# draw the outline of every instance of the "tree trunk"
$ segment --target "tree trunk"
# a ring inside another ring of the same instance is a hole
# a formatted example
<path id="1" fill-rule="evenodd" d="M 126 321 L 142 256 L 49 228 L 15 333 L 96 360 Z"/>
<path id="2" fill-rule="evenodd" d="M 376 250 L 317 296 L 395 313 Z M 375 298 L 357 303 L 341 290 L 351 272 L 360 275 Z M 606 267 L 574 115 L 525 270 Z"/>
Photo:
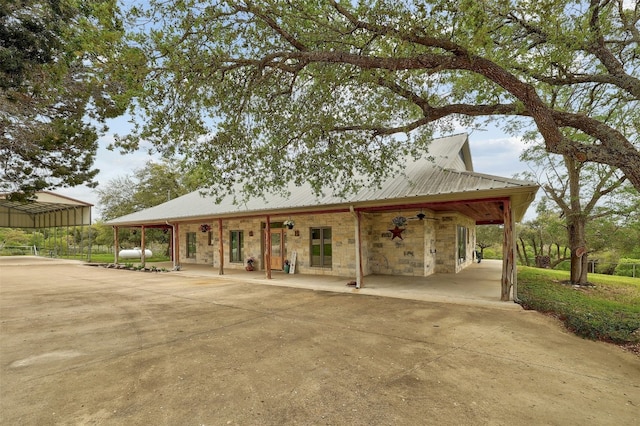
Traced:
<path id="1" fill-rule="evenodd" d="M 526 246 L 525 242 L 522 237 L 519 237 L 520 242 L 522 246 L 522 253 L 523 259 L 521 259 L 522 263 L 527 266 L 530 266 L 528 255 L 526 251 Z"/>
<path id="2" fill-rule="evenodd" d="M 520 245 L 520 244 L 516 243 L 517 254 L 521 264 L 528 266 L 529 266 L 525 261 L 525 260 L 522 253 L 524 250 L 524 245 L 521 238 L 519 238 L 521 244 L 522 243 L 523 247 L 521 250 Z"/>
<path id="3" fill-rule="evenodd" d="M 570 280 L 572 284 L 585 285 L 587 282 L 586 254 L 587 255 L 585 232 L 586 222 L 587 221 L 580 202 L 580 174 L 581 164 L 570 158 L 565 157 L 565 162 L 567 166 L 569 181 L 570 210 L 565 212 L 567 220 L 567 224 L 569 243 L 569 247 L 571 251 L 571 273 Z"/>
<path id="4" fill-rule="evenodd" d="M 569 238 L 571 254 L 571 275 L 570 279 L 572 284 L 583 285 L 587 283 L 587 259 L 585 235 L 585 219 L 580 215 L 572 216 L 568 218 L 569 224 Z"/>

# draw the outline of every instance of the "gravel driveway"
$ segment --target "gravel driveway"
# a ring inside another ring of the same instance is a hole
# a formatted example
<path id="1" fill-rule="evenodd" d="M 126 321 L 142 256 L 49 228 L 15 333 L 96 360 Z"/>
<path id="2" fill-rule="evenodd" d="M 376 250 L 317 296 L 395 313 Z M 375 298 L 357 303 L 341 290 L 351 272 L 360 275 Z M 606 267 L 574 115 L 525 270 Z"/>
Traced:
<path id="1" fill-rule="evenodd" d="M 557 322 L 536 312 L 317 291 L 165 273 L 147 273 L 107 269 L 66 262 L 40 262 L 20 265 L 0 260 L 0 425 L 277 425 L 286 424 L 367 425 L 468 424 L 635 425 L 640 421 L 640 358 L 609 344 L 584 340 L 565 332 Z"/>

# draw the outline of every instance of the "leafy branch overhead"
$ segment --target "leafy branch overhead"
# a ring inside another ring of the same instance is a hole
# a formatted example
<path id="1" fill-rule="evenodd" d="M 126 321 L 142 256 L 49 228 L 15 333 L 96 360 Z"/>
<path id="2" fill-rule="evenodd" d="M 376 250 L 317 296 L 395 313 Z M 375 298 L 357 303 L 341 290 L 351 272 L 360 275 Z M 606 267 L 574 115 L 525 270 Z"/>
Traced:
<path id="1" fill-rule="evenodd" d="M 349 191 L 394 173 L 399 150 L 416 156 L 424 155 L 433 132 L 447 132 L 481 118 L 493 119 L 508 129 L 520 129 L 522 125 L 533 125 L 544 140 L 547 152 L 565 155 L 577 161 L 601 163 L 620 169 L 636 188 L 640 188 L 639 113 L 639 5 L 623 0 L 515 2 L 460 0 L 350 2 L 258 1 L 184 1 L 173 2 L 151 1 L 147 8 L 132 8 L 130 41 L 147 63 L 124 64 L 128 81 L 139 83 L 134 107 L 145 111 L 138 132 L 118 140 L 120 148 L 133 149 L 141 138 L 153 142 L 158 150 L 168 155 L 178 153 L 209 183 L 219 188 L 244 183 L 248 193 L 284 187 L 287 182 L 310 182 L 316 191 L 327 187 L 339 192 Z"/>
<path id="2" fill-rule="evenodd" d="M 117 51 L 126 52 L 126 47 L 119 44 L 123 33 L 116 0 L 99 0 L 88 2 L 78 2 L 70 0 L 26 0 L 3 3 L 0 8 L 0 192 L 10 193 L 16 199 L 28 198 L 34 191 L 84 184 L 96 186 L 95 177 L 98 172 L 93 166 L 99 134 L 105 130 L 102 126 L 106 119 L 124 113 L 127 103 L 125 86 L 107 73 L 108 58 Z"/>

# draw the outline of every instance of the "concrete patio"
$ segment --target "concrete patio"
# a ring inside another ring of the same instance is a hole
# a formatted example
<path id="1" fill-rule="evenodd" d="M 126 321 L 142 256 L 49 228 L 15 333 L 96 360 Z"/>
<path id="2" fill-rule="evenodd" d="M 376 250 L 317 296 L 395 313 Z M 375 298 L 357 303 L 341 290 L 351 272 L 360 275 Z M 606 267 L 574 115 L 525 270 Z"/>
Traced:
<path id="1" fill-rule="evenodd" d="M 490 305 L 497 308 L 510 309 L 520 309 L 520 306 L 512 302 L 500 302 L 500 283 L 502 263 L 500 260 L 484 260 L 480 263 L 475 263 L 457 274 L 436 274 L 426 277 L 417 277 L 378 275 L 369 275 L 364 278 L 363 287 L 359 289 L 347 285 L 355 277 L 344 277 L 296 274 L 286 274 L 280 271 L 272 271 L 272 279 L 267 279 L 264 271 L 248 271 L 237 269 L 224 269 L 224 275 L 219 275 L 218 267 L 183 263 L 179 271 L 173 271 L 172 274 L 191 276 L 205 276 L 214 279 L 219 278 L 239 280 L 245 282 L 334 292 L 381 296 L 415 300 L 474 305 Z M 171 269 L 172 263 L 155 263 L 150 265 Z"/>

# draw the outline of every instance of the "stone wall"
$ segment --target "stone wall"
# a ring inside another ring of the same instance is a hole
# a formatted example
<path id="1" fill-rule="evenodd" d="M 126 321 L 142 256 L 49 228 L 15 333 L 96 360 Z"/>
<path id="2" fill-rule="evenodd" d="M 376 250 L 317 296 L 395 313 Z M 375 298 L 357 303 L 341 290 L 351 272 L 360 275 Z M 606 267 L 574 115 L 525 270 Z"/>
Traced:
<path id="1" fill-rule="evenodd" d="M 475 223 L 472 219 L 457 213 L 442 213 L 437 215 L 438 221 L 437 220 L 436 231 L 437 236 L 436 243 L 436 262 L 435 273 L 456 273 L 473 262 L 473 254 L 475 246 Z M 468 227 L 466 254 L 464 261 L 459 261 L 457 254 L 457 225 Z"/>
<path id="2" fill-rule="evenodd" d="M 289 260 L 294 250 L 297 254 L 296 273 L 320 275 L 349 276 L 354 276 L 356 267 L 355 258 L 355 219 L 351 213 L 318 214 L 294 216 L 295 226 L 293 230 L 286 230 L 286 255 Z M 332 267 L 310 267 L 311 259 L 310 246 L 311 228 L 321 228 L 330 226 L 332 245 Z M 275 222 L 279 219 L 271 219 Z M 295 235 L 297 230 L 299 235 Z"/>
<path id="3" fill-rule="evenodd" d="M 425 227 L 429 226 L 428 221 L 410 220 L 400 229 L 404 229 L 400 234 L 401 238 L 397 236 L 394 238 L 392 230 L 396 228 L 391 219 L 397 216 L 411 217 L 415 215 L 415 211 L 408 212 L 399 211 L 395 212 L 389 212 L 369 214 L 367 219 L 367 239 L 366 243 L 369 247 L 369 253 L 366 259 L 367 271 L 374 274 L 417 276 L 424 276 L 425 270 Z"/>
<path id="4" fill-rule="evenodd" d="M 455 273 L 472 262 L 475 243 L 475 228 L 473 220 L 456 213 L 442 214 L 426 211 L 427 220 L 415 220 L 416 211 L 412 210 L 380 213 L 361 213 L 362 258 L 364 275 L 377 274 L 415 276 L 425 276 L 435 273 Z M 301 215 L 290 217 L 271 216 L 271 223 L 278 223 L 290 218 L 295 221 L 294 229 L 284 229 L 285 258 L 290 260 L 294 250 L 297 254 L 296 273 L 356 277 L 356 220 L 350 212 L 339 213 Z M 254 257 L 256 270 L 264 270 L 264 218 L 223 219 L 224 269 L 244 269 L 248 257 Z M 180 262 L 206 264 L 218 268 L 220 264 L 218 221 L 180 224 Z M 311 267 L 310 240 L 311 228 L 330 227 L 332 232 L 332 267 Z M 234 230 L 243 231 L 243 262 L 230 262 L 230 232 Z M 457 258 L 457 224 L 469 227 L 466 261 L 460 263 Z M 197 248 L 195 258 L 186 258 L 187 232 L 196 232 Z M 393 238 L 394 225 L 392 219 L 397 216 L 404 216 L 409 218 L 401 234 L 402 238 Z M 201 232 L 201 224 L 207 224 L 212 228 L 207 232 Z"/>

